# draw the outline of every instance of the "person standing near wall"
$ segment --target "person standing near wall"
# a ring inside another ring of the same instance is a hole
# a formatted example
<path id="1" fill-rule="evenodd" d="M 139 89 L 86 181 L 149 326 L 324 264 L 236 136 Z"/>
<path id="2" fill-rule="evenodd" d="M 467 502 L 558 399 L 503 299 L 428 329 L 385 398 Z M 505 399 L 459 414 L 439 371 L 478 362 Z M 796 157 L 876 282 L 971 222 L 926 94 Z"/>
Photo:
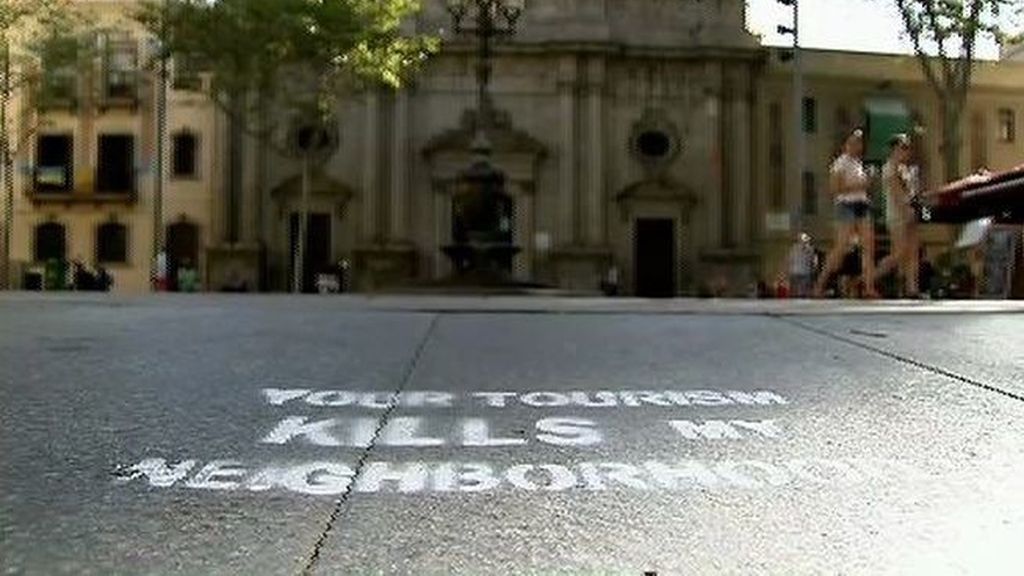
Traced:
<path id="1" fill-rule="evenodd" d="M 156 256 L 155 268 L 154 289 L 159 292 L 165 292 L 169 288 L 168 283 L 169 267 L 168 256 L 165 250 L 161 249 Z"/>
<path id="2" fill-rule="evenodd" d="M 871 298 L 878 297 L 874 287 L 874 235 L 869 193 L 870 178 L 862 163 L 864 147 L 864 131 L 856 128 L 845 140 L 842 154 L 833 162 L 830 172 L 830 187 L 835 201 L 836 213 L 836 234 L 835 243 L 815 284 L 814 297 L 822 297 L 828 280 L 839 269 L 845 255 L 856 239 L 860 239 L 862 263 L 863 284 L 866 288 L 865 296 Z"/>
<path id="3" fill-rule="evenodd" d="M 886 224 L 892 240 L 893 249 L 891 254 L 881 261 L 876 272 L 877 277 L 881 277 L 895 268 L 904 277 L 904 297 L 917 297 L 920 292 L 918 277 L 919 268 L 918 257 L 919 242 L 916 210 L 915 206 L 918 190 L 916 167 L 910 166 L 911 150 L 911 141 L 906 134 L 897 134 L 890 141 L 890 154 L 882 170 L 883 186 L 886 197 Z"/>
<path id="4" fill-rule="evenodd" d="M 810 236 L 806 233 L 800 233 L 797 239 L 791 247 L 787 257 L 787 261 L 789 277 L 790 296 L 796 298 L 806 298 L 810 295 L 816 267 L 816 254 L 811 242 Z"/>

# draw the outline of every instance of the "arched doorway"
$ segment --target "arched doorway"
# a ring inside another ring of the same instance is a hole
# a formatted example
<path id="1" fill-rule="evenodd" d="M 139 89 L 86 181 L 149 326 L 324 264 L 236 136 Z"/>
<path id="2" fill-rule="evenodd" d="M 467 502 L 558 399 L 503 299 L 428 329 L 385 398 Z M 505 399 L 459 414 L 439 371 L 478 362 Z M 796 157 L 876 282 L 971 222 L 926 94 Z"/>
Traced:
<path id="1" fill-rule="evenodd" d="M 169 285 L 171 290 L 178 290 L 178 271 L 181 266 L 186 265 L 194 268 L 198 268 L 199 252 L 199 231 L 196 225 L 186 221 L 168 225 L 166 237 L 166 247 L 168 262 Z"/>

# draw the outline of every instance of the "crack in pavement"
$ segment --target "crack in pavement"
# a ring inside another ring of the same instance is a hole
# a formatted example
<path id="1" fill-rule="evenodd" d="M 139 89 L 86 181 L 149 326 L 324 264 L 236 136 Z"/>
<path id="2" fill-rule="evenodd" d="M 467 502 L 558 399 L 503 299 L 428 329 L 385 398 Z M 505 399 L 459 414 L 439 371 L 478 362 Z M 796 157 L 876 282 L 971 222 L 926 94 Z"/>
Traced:
<path id="1" fill-rule="evenodd" d="M 985 390 L 1005 396 L 1015 400 L 1024 402 L 1024 395 L 989 384 L 974 379 L 910 357 L 851 338 L 836 334 L 825 329 L 809 325 L 787 316 L 769 314 L 768 317 L 778 320 L 795 327 L 807 331 L 881 355 L 893 360 Z"/>
<path id="2" fill-rule="evenodd" d="M 323 548 L 335 524 L 342 514 L 347 506 L 352 490 L 361 474 L 366 463 L 391 415 L 397 407 L 401 395 L 409 383 L 422 356 L 427 344 L 435 331 L 440 315 L 435 314 L 414 352 L 410 362 L 401 379 L 397 388 L 391 393 L 387 406 L 382 414 L 367 448 L 362 452 L 356 462 L 351 480 L 345 490 L 336 503 L 303 568 L 299 574 L 303 576 L 308 576 L 312 575 Z"/>

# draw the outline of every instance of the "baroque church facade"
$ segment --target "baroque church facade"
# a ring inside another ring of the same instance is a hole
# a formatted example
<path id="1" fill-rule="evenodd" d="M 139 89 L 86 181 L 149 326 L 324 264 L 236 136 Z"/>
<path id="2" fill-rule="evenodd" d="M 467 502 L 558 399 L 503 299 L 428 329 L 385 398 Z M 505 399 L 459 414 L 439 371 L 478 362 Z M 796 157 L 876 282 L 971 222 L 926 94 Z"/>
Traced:
<path id="1" fill-rule="evenodd" d="M 702 278 L 720 277 L 737 286 L 757 276 L 756 91 L 766 53 L 746 30 L 743 1 L 671 2 L 656 0 L 565 0 L 528 3 L 515 37 L 497 47 L 492 90 L 497 113 L 491 135 L 494 162 L 505 174 L 514 205 L 513 240 L 520 249 L 512 269 L 517 280 L 592 292 L 614 265 L 627 292 L 658 294 L 696 293 Z M 328 267 L 343 257 L 351 262 L 355 288 L 363 290 L 447 277 L 452 267 L 440 249 L 452 241 L 452 196 L 460 172 L 469 166 L 476 119 L 475 44 L 443 33 L 447 41 L 442 52 L 403 90 L 373 89 L 348 97 L 338 114 L 338 150 L 314 169 L 307 266 Z M 257 284 L 258 246 L 265 247 L 266 286 L 285 291 L 290 283 L 301 194 L 298 161 L 275 157 L 250 141 L 244 198 L 216 220 L 225 225 L 217 234 L 226 241 L 226 227 L 238 227 L 238 244 L 212 248 L 211 284 L 242 278 Z M 427 2 L 414 27 L 421 32 L 444 30 L 451 25 L 441 0 Z"/>

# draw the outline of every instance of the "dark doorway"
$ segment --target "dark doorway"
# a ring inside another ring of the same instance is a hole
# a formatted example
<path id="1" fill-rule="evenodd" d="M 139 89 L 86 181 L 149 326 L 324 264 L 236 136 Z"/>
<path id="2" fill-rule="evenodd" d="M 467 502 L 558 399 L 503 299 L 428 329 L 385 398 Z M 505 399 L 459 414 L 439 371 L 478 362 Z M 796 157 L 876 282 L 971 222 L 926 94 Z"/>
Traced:
<path id="1" fill-rule="evenodd" d="M 50 260 L 64 261 L 66 258 L 66 234 L 65 227 L 61 224 L 52 222 L 39 225 L 35 228 L 34 249 L 34 261 L 44 263 Z"/>
<path id="2" fill-rule="evenodd" d="M 168 264 L 169 286 L 171 290 L 177 290 L 178 284 L 178 271 L 183 265 L 192 268 L 198 268 L 199 250 L 199 235 L 197 226 L 188 222 L 180 222 L 168 226 L 166 241 Z"/>
<path id="3" fill-rule="evenodd" d="M 315 282 L 317 274 L 330 272 L 333 266 L 331 259 L 331 214 L 311 213 L 309 216 L 305 246 L 306 251 L 303 268 L 302 291 L 307 294 L 317 291 Z M 298 249 L 299 214 L 293 213 L 290 218 L 289 235 L 290 257 L 288 283 L 288 289 L 292 290 L 292 281 Z"/>
<path id="4" fill-rule="evenodd" d="M 103 193 L 128 194 L 135 192 L 134 153 L 134 137 L 130 135 L 101 135 L 99 139 L 96 184 L 96 192 Z"/>
<path id="5" fill-rule="evenodd" d="M 637 296 L 655 298 L 669 298 L 676 295 L 675 228 L 673 219 L 636 219 L 634 235 L 635 289 Z"/>

